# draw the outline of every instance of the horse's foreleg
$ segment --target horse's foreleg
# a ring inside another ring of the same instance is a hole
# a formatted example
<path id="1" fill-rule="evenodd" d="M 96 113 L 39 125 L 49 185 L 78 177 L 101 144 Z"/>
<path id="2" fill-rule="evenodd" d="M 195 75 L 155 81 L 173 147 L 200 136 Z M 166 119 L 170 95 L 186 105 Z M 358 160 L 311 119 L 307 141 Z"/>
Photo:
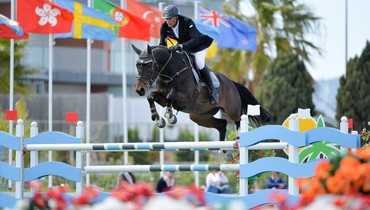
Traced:
<path id="1" fill-rule="evenodd" d="M 152 92 L 147 98 L 147 99 L 149 103 L 151 113 L 151 117 L 152 121 L 154 121 L 159 128 L 164 128 L 166 125 L 165 120 L 159 116 L 158 112 L 157 111 L 155 106 L 155 102 L 158 97 L 158 96 L 157 92 Z"/>
<path id="2" fill-rule="evenodd" d="M 175 98 L 175 94 L 176 93 L 172 92 L 171 93 L 167 95 L 166 100 L 166 111 L 165 116 L 167 119 L 168 123 L 172 124 L 176 124 L 177 123 L 177 119 L 175 115 L 173 114 L 172 107 L 172 103 L 174 96 Z"/>
<path id="3" fill-rule="evenodd" d="M 168 123 L 172 124 L 176 124 L 177 123 L 177 119 L 175 115 L 173 114 L 172 107 L 170 104 L 168 107 L 167 105 L 165 116 L 167 119 Z"/>

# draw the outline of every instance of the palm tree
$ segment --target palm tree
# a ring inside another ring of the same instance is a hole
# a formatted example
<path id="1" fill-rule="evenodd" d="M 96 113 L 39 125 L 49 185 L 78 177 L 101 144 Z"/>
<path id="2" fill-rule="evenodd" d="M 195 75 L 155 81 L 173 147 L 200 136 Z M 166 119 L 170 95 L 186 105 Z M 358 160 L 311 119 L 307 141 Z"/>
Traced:
<path id="1" fill-rule="evenodd" d="M 35 73 L 35 70 L 26 69 L 26 66 L 21 65 L 20 60 L 23 56 L 23 50 L 28 41 L 15 41 L 14 48 L 14 93 L 18 93 L 23 95 L 27 95 L 29 93 L 29 89 L 26 84 L 24 78 L 28 75 Z M 0 39 L 0 64 L 1 62 L 0 69 L 0 93 L 5 94 L 9 94 L 10 86 L 10 40 L 4 39 Z"/>
<path id="2" fill-rule="evenodd" d="M 257 40 L 258 46 L 256 52 L 249 52 L 237 50 L 221 49 L 219 53 L 220 59 L 212 65 L 215 70 L 223 73 L 231 78 L 248 85 L 252 92 L 258 83 L 260 78 L 276 55 L 281 51 L 297 54 L 302 59 L 311 64 L 311 57 L 310 52 L 316 51 L 320 54 L 322 50 L 304 36 L 314 31 L 316 35 L 320 28 L 319 17 L 317 17 L 303 4 L 296 0 L 249 0 L 255 11 L 254 17 L 249 18 L 241 13 L 240 0 L 233 0 L 224 5 L 224 11 L 231 16 L 233 16 L 255 27 L 257 31 Z M 248 77 L 249 71 L 253 71 L 254 79 L 252 84 L 248 84 Z"/>

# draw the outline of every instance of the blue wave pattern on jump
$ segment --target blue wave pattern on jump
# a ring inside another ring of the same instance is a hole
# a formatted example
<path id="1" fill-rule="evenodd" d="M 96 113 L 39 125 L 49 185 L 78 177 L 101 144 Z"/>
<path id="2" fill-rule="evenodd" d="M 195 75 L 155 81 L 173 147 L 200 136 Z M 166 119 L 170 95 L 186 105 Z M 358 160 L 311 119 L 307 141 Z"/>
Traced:
<path id="1" fill-rule="evenodd" d="M 9 209 L 14 207 L 15 203 L 19 200 L 14 197 L 4 193 L 0 192 L 0 209 L 5 208 L 9 208 Z"/>
<path id="2" fill-rule="evenodd" d="M 262 141 L 274 139 L 277 140 L 283 140 L 288 143 L 292 145 L 294 145 L 298 147 L 307 146 L 307 144 L 305 138 L 305 133 L 292 131 L 287 128 L 283 126 L 277 125 L 267 125 L 265 126 L 259 127 L 249 132 L 241 133 L 240 134 L 240 146 L 246 147 L 248 146 L 252 146 Z"/>
<path id="3" fill-rule="evenodd" d="M 44 162 L 30 168 L 26 168 L 25 171 L 24 181 L 27 182 L 38 179 L 50 175 L 63 177 L 69 180 L 76 182 L 80 182 L 81 180 L 81 169 L 62 162 Z"/>
<path id="4" fill-rule="evenodd" d="M 20 150 L 21 146 L 20 143 L 21 137 L 18 137 L 11 135 L 8 133 L 1 131 L 0 132 L 0 146 L 10 149 L 15 150 Z"/>
<path id="5" fill-rule="evenodd" d="M 32 167 L 24 169 L 24 182 L 28 182 L 34 180 L 50 175 L 58 176 L 63 177 L 71 181 L 77 182 L 81 182 L 81 173 L 82 173 L 80 168 L 76 168 L 68 164 L 60 162 L 44 162 Z M 77 144 L 81 143 L 81 139 L 61 132 L 45 132 L 24 140 L 24 145 L 31 144 Z M 16 181 L 20 181 L 20 168 L 15 167 L 1 161 L 0 162 L 0 177 L 3 177 L 9 180 Z M 21 148 L 21 137 L 16 137 L 4 132 L 0 132 L 0 146 L 19 151 Z M 11 208 L 14 206 L 17 201 L 17 199 L 8 194 L 0 193 L 0 207 Z"/>
<path id="6" fill-rule="evenodd" d="M 257 160 L 253 162 L 246 164 L 242 164 L 240 167 L 240 178 L 250 178 L 258 175 L 265 172 L 272 171 L 277 171 L 285 174 L 289 176 L 297 178 L 300 177 L 305 178 L 312 177 L 317 164 L 323 160 L 316 160 L 301 164 L 290 163 L 288 159 L 277 157 L 266 157 Z"/>
<path id="7" fill-rule="evenodd" d="M 207 192 L 205 192 L 205 198 L 208 205 L 214 206 L 221 205 L 225 203 L 229 203 L 233 201 L 239 201 L 243 202 L 245 207 L 249 208 L 248 209 L 256 207 L 260 205 L 269 204 L 276 204 L 278 203 L 271 202 L 271 197 L 270 199 L 271 194 L 279 192 L 281 194 L 288 196 L 287 203 L 289 205 L 295 204 L 298 200 L 300 196 L 296 196 L 288 194 L 286 190 L 266 189 L 255 192 L 256 193 L 250 194 L 249 194 L 245 196 L 231 195 L 216 194 Z"/>
<path id="8" fill-rule="evenodd" d="M 306 140 L 308 144 L 308 145 L 319 141 L 325 141 L 334 143 L 342 147 L 349 148 L 356 148 L 360 147 L 360 135 L 356 135 L 343 133 L 336 129 L 332 128 L 322 127 L 324 128 L 315 128 L 307 131 L 306 134 Z"/>
<path id="9" fill-rule="evenodd" d="M 77 144 L 82 143 L 80 138 L 75 137 L 61 132 L 44 132 L 33 137 L 26 139 L 24 143 L 25 145 L 30 144 Z"/>
<path id="10" fill-rule="evenodd" d="M 15 181 L 19 181 L 20 179 L 20 168 L 15 167 L 3 162 L 4 161 L 0 161 L 0 177 L 3 177 L 10 180 Z"/>

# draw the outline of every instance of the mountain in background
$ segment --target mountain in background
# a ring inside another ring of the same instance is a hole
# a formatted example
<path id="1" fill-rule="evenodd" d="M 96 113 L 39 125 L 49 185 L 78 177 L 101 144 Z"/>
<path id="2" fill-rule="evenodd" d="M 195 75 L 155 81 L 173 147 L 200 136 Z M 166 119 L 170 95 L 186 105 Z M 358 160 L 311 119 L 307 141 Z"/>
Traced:
<path id="1" fill-rule="evenodd" d="M 336 127 L 339 125 L 336 119 L 335 120 L 336 110 L 336 97 L 339 86 L 339 78 L 332 78 L 334 79 L 317 80 L 314 87 L 315 91 L 313 95 L 313 102 L 315 105 L 316 112 L 324 117 L 325 122 L 331 124 L 331 125 Z"/>

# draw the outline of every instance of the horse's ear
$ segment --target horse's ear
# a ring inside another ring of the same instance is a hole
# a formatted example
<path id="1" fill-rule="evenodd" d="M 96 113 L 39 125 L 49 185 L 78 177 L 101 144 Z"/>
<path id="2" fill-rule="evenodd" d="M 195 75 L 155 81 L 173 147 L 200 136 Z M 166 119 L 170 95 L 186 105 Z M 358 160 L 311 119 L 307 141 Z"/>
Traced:
<path id="1" fill-rule="evenodd" d="M 137 48 L 133 43 L 132 46 L 133 50 L 138 54 L 136 55 L 139 55 L 143 52 L 141 50 Z"/>
<path id="2" fill-rule="evenodd" d="M 152 53 L 152 49 L 150 45 L 148 43 L 147 48 L 147 54 L 151 55 Z"/>

